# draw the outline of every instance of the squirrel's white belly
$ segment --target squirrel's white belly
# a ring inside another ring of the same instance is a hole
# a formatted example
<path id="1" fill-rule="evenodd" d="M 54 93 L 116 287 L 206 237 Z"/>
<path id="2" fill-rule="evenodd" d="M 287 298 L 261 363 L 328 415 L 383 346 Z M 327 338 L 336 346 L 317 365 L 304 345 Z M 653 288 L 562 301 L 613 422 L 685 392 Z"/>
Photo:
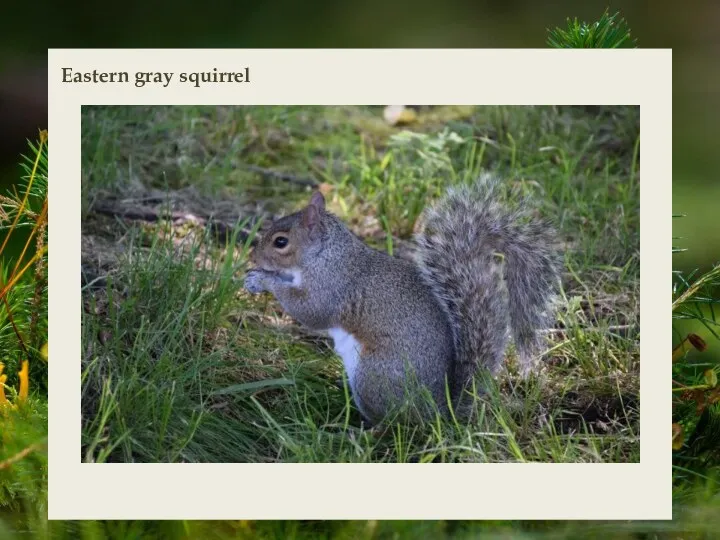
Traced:
<path id="1" fill-rule="evenodd" d="M 354 384 L 361 348 L 361 344 L 357 341 L 353 335 L 338 327 L 327 330 L 333 340 L 335 351 L 342 359 L 348 378 L 351 389 L 354 391 Z"/>

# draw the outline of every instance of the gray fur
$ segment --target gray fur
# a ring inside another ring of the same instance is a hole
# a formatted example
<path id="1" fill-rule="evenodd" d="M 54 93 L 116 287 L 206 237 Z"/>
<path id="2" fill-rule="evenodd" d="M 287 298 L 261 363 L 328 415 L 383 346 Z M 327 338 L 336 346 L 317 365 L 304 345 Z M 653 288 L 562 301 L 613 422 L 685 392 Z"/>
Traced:
<path id="1" fill-rule="evenodd" d="M 548 223 L 531 218 L 526 201 L 519 201 L 519 210 L 509 210 L 499 206 L 498 181 L 490 175 L 484 175 L 475 183 L 449 189 L 445 197 L 425 212 L 423 229 L 416 235 L 415 261 L 424 279 L 444 307 L 454 329 L 453 338 L 457 352 L 453 382 L 457 390 L 469 384 L 481 365 L 495 374 L 501 366 L 510 330 L 518 352 L 522 372 L 525 376 L 531 371 L 540 345 L 540 330 L 548 324 L 550 308 L 558 278 L 559 259 L 552 249 L 553 232 Z M 496 254 L 504 255 L 504 264 L 499 263 Z"/>
<path id="2" fill-rule="evenodd" d="M 424 230 L 416 235 L 415 263 L 368 248 L 335 216 L 325 211 L 323 198 L 316 193 L 304 210 L 273 222 L 251 257 L 258 267 L 247 274 L 246 289 L 253 293 L 268 291 L 274 295 L 288 314 L 311 329 L 341 328 L 362 345 L 353 382 L 353 398 L 364 417 L 374 423 L 386 417 L 397 406 L 416 402 L 413 387 L 431 395 L 437 407 L 445 412 L 447 383 L 453 400 L 482 365 L 494 372 L 501 366 L 510 328 L 526 370 L 539 344 L 537 330 L 545 324 L 547 308 L 557 274 L 556 260 L 550 255 L 550 234 L 545 225 L 536 221 L 521 222 L 528 217 L 525 213 L 504 211 L 496 202 L 495 184 L 486 176 L 473 186 L 452 189 L 424 214 Z M 272 239 L 279 234 L 289 237 L 288 248 L 279 251 L 273 248 Z M 288 279 L 287 272 L 298 271 L 303 275 L 299 285 Z M 505 255 L 505 281 L 496 251 Z"/>

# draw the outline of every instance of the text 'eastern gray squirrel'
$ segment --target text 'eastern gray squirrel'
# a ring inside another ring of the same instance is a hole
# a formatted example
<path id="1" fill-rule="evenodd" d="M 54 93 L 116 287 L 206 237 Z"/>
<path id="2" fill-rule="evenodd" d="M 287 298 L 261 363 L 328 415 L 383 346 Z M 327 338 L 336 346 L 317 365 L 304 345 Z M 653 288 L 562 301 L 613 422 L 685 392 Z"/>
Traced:
<path id="1" fill-rule="evenodd" d="M 289 315 L 310 329 L 327 330 L 344 364 L 353 400 L 366 421 L 377 423 L 407 399 L 410 380 L 431 397 L 441 411 L 447 411 L 448 397 L 453 407 L 481 367 L 495 374 L 502 365 L 510 332 L 514 341 L 523 375 L 533 370 L 541 344 L 540 332 L 550 321 L 550 307 L 558 281 L 559 259 L 553 248 L 553 231 L 546 222 L 532 217 L 522 201 L 518 210 L 504 209 L 497 200 L 498 180 L 486 174 L 473 184 L 453 187 L 434 205 L 424 210 L 421 229 L 415 236 L 414 261 L 398 258 L 370 248 L 347 228 L 340 219 L 326 210 L 323 195 L 315 191 L 305 209 L 272 222 L 249 256 L 255 267 L 246 274 L 245 287 L 250 293 L 271 292 Z"/>

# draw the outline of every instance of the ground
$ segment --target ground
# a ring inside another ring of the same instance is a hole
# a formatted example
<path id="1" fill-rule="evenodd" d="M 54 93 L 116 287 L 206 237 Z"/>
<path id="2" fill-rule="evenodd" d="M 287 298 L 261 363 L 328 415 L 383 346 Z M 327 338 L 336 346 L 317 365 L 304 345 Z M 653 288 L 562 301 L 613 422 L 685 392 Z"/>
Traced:
<path id="1" fill-rule="evenodd" d="M 639 462 L 639 109 L 635 107 L 422 107 L 415 123 L 398 128 L 385 124 L 381 107 L 202 107 L 84 107 L 82 120 L 83 250 L 83 459 L 87 461 L 290 462 L 468 461 Z M 506 179 L 508 199 L 529 194 L 540 213 L 553 219 L 560 233 L 564 255 L 563 285 L 555 327 L 548 329 L 547 351 L 541 375 L 521 381 L 510 349 L 507 367 L 480 402 L 481 415 L 469 424 L 441 420 L 422 426 L 397 425 L 378 435 L 364 429 L 341 380 L 343 367 L 324 336 L 311 334 L 294 324 L 271 298 L 249 296 L 241 289 L 249 241 L 262 220 L 293 211 L 307 200 L 314 184 L 325 193 L 329 206 L 372 246 L 403 256 L 420 211 L 450 184 L 470 180 L 482 170 L 493 170 Z"/>

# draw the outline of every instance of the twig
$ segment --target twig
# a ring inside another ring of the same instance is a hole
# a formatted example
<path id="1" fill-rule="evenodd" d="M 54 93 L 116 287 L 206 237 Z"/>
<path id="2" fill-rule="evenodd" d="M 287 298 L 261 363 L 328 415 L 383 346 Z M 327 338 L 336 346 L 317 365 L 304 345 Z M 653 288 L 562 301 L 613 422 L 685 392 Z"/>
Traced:
<path id="1" fill-rule="evenodd" d="M 243 165 L 242 167 L 247 170 L 254 172 L 266 177 L 279 179 L 285 181 L 301 185 L 312 187 L 316 187 L 319 185 L 317 181 L 311 178 L 304 178 L 288 173 L 268 169 L 253 165 Z"/>
<path id="2" fill-rule="evenodd" d="M 220 243 L 225 243 L 230 237 L 236 225 L 207 217 L 180 211 L 172 211 L 160 212 L 148 207 L 127 207 L 108 201 L 100 201 L 93 204 L 92 211 L 100 214 L 127 219 L 151 222 L 156 222 L 162 219 L 170 219 L 177 224 L 189 221 L 194 221 L 203 225 L 213 234 Z M 251 234 L 248 230 L 241 229 L 238 233 L 237 242 L 244 243 Z"/>
<path id="3" fill-rule="evenodd" d="M 91 210 L 97 213 L 105 215 L 122 217 L 127 219 L 154 222 L 167 217 L 174 219 L 180 216 L 181 213 L 169 212 L 162 214 L 150 208 L 137 207 L 131 208 L 124 207 L 108 202 L 101 201 L 94 204 Z"/>

